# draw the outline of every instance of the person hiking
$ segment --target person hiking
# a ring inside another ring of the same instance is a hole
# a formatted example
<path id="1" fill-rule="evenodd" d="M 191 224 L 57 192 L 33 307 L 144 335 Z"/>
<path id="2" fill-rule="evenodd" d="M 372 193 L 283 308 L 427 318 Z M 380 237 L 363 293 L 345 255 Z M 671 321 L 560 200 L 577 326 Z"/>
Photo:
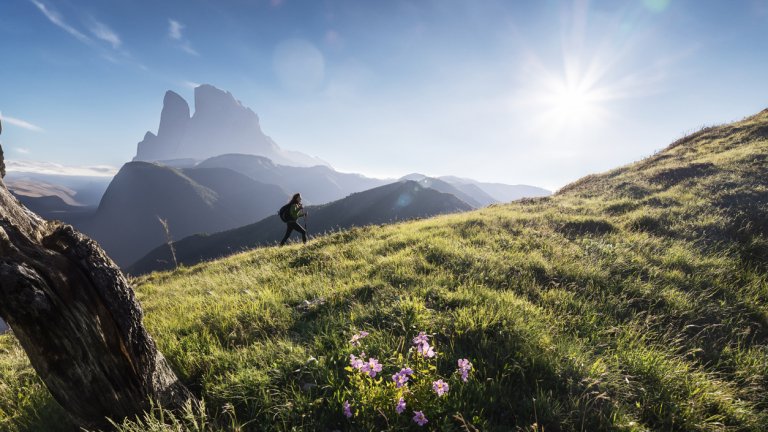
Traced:
<path id="1" fill-rule="evenodd" d="M 307 243 L 307 233 L 304 227 L 301 226 L 297 221 L 299 217 L 307 215 L 306 211 L 304 211 L 301 203 L 302 199 L 300 193 L 295 193 L 292 198 L 291 201 L 282 208 L 279 213 L 282 220 L 287 224 L 286 233 L 280 244 L 280 247 L 284 245 L 294 230 L 298 231 L 302 234 L 303 242 Z"/>

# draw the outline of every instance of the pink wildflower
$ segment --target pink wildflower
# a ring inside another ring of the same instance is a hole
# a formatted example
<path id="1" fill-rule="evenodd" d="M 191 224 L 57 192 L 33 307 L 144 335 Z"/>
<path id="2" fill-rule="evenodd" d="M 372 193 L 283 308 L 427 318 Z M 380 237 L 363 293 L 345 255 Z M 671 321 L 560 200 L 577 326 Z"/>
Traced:
<path id="1" fill-rule="evenodd" d="M 426 333 L 422 331 L 413 339 L 413 344 L 417 346 L 428 343 L 428 339 L 429 337 Z"/>
<path id="2" fill-rule="evenodd" d="M 350 354 L 350 366 L 356 370 L 360 370 L 364 367 L 365 363 L 362 359 L 360 359 L 365 356 L 365 355 L 364 351 L 360 356 L 361 358 L 357 358 L 354 354 Z"/>
<path id="3" fill-rule="evenodd" d="M 437 395 L 442 397 L 443 396 L 447 393 L 449 389 L 449 385 L 441 379 L 438 380 L 433 382 L 433 389 L 437 394 Z"/>
<path id="4" fill-rule="evenodd" d="M 397 388 L 400 388 L 406 385 L 409 380 L 409 376 L 413 374 L 413 370 L 409 368 L 402 368 L 397 374 L 392 375 L 392 379 L 395 383 Z"/>
<path id="5" fill-rule="evenodd" d="M 382 366 L 377 359 L 373 358 L 369 358 L 368 362 L 364 363 L 360 370 L 364 373 L 368 374 L 371 378 L 375 378 L 378 372 L 382 372 Z"/>
<path id="6" fill-rule="evenodd" d="M 467 382 L 468 378 L 468 374 L 472 369 L 472 363 L 470 363 L 468 359 L 459 359 L 458 362 L 458 371 L 459 371 L 461 375 L 461 379 L 465 382 Z"/>
<path id="7" fill-rule="evenodd" d="M 432 347 L 427 343 L 423 343 L 417 347 L 418 352 L 424 357 L 429 358 L 435 357 L 435 353 Z"/>
<path id="8" fill-rule="evenodd" d="M 399 398 L 399 399 L 395 409 L 397 413 L 398 414 L 402 414 L 406 408 L 406 404 L 403 398 Z"/>
<path id="9" fill-rule="evenodd" d="M 361 331 L 354 335 L 353 335 L 350 341 L 351 345 L 355 346 L 359 346 L 360 342 L 359 341 L 369 335 L 369 333 L 365 331 Z"/>
<path id="10" fill-rule="evenodd" d="M 428 420 L 422 411 L 414 411 L 414 415 L 413 420 L 415 422 L 420 426 L 421 426 L 425 425 L 428 421 Z"/>

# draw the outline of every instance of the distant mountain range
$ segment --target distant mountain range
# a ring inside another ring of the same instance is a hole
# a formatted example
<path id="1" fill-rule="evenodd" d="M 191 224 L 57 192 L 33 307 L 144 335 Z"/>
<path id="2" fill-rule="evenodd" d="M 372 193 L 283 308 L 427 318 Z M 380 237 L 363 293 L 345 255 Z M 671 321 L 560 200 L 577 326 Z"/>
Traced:
<path id="1" fill-rule="evenodd" d="M 471 210 L 471 206 L 453 195 L 425 187 L 415 181 L 401 181 L 350 195 L 343 199 L 321 206 L 307 207 L 310 235 L 357 226 L 371 225 Z M 173 243 L 178 262 L 189 265 L 258 246 L 273 244 L 280 241 L 287 227 L 276 214 L 259 222 L 236 229 L 209 235 L 194 235 Z M 127 269 L 130 274 L 142 274 L 157 270 L 172 268 L 173 263 L 168 246 L 164 245 L 156 248 Z"/>
<path id="2" fill-rule="evenodd" d="M 4 180 L 8 189 L 17 195 L 35 198 L 57 196 L 66 204 L 72 206 L 97 206 L 104 192 L 108 186 L 112 178 L 108 177 L 80 176 L 45 174 L 30 172 L 13 172 L 8 172 Z"/>
<path id="3" fill-rule="evenodd" d="M 449 186 L 475 201 L 479 205 L 476 207 L 481 207 L 498 202 L 509 202 L 524 198 L 547 196 L 551 195 L 551 191 L 538 187 L 527 185 L 510 185 L 498 183 L 493 183 L 479 182 L 471 179 L 461 178 L 453 176 L 443 176 L 435 178 L 425 176 L 424 174 L 413 173 L 401 178 L 401 181 L 405 179 L 423 182 L 441 190 L 447 190 Z"/>
<path id="4" fill-rule="evenodd" d="M 300 167 L 279 165 L 264 157 L 240 154 L 224 154 L 206 160 L 200 163 L 196 168 L 227 168 L 245 175 L 260 182 L 280 185 L 289 194 L 301 192 L 306 204 L 323 204 L 345 197 L 351 193 L 358 192 L 386 184 L 393 181 L 370 178 L 357 174 L 340 173 L 327 166 Z"/>
<path id="5" fill-rule="evenodd" d="M 296 167 L 277 165 L 265 157 L 239 154 L 225 154 L 208 159 L 190 168 L 175 168 L 158 163 L 132 162 L 124 165 L 107 189 L 95 214 L 88 220 L 80 214 L 60 212 L 55 206 L 63 207 L 61 202 L 27 202 L 43 214 L 72 223 L 98 241 L 120 266 L 124 267 L 139 259 L 151 250 L 167 242 L 167 237 L 159 218 L 166 220 L 172 240 L 196 234 L 211 234 L 243 226 L 271 215 L 295 192 L 301 192 L 307 204 L 321 205 L 333 201 L 333 206 L 321 207 L 319 223 L 314 228 L 323 230 L 444 213 L 446 209 L 462 210 L 482 207 L 500 200 L 482 190 L 484 183 L 455 183 L 416 174 L 406 177 L 418 179 L 419 190 L 429 190 L 442 193 L 434 195 L 420 191 L 427 199 L 412 206 L 396 206 L 388 204 L 380 195 L 389 189 L 380 189 L 388 180 L 368 178 L 358 174 L 340 173 L 326 166 Z M 267 228 L 261 241 L 274 240 L 275 233 Z M 532 188 L 535 196 L 542 195 L 541 189 Z M 346 205 L 345 211 L 331 212 Z M 360 209 L 352 209 L 351 205 L 360 205 Z M 402 187 L 402 183 L 395 183 L 393 187 Z M 284 228 L 279 223 L 277 231 Z"/>
<path id="6" fill-rule="evenodd" d="M 210 85 L 201 85 L 194 89 L 195 112 L 190 116 L 190 107 L 182 97 L 173 91 L 166 91 L 157 135 L 147 131 L 143 140 L 138 143 L 136 156 L 133 161 L 170 161 L 188 159 L 199 161 L 215 156 L 228 153 L 238 153 L 264 156 L 278 164 L 300 166 L 328 165 L 324 161 L 298 152 L 281 149 L 273 140 L 262 132 L 258 116 L 250 109 L 245 107 L 230 94 Z"/>

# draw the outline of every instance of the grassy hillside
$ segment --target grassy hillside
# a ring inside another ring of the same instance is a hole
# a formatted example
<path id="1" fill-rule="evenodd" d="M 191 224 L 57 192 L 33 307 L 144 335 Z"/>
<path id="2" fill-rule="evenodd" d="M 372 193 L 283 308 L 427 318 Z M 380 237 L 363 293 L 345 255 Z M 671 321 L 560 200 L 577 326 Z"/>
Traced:
<path id="1" fill-rule="evenodd" d="M 429 420 L 424 430 L 645 431 L 762 431 L 768 420 L 768 111 L 738 123 L 702 130 L 644 161 L 575 182 L 553 197 L 521 201 L 467 213 L 380 227 L 358 228 L 313 240 L 307 247 L 265 248 L 170 273 L 155 274 L 136 281 L 150 331 L 183 380 L 206 401 L 208 425 L 228 429 L 247 422 L 247 430 L 421 430 L 412 418 L 418 410 Z M 11 336 L 0 336 L 0 427 L 10 431 L 63 430 L 66 426 Z M 382 371 L 373 379 L 350 367 L 350 354 L 362 357 L 361 351 L 383 363 Z M 410 348 L 420 330 L 428 334 L 437 356 L 426 359 Z M 416 371 L 406 390 L 396 388 L 390 377 L 406 365 Z M 456 369 L 460 358 L 473 364 L 465 383 Z M 123 425 L 123 430 L 159 430 L 157 420 L 146 420 L 149 426 Z M 450 385 L 442 398 L 431 387 L 439 378 Z M 354 347 L 350 341 L 360 330 L 371 333 Z M 402 415 L 395 411 L 400 396 L 408 406 Z M 351 419 L 344 416 L 344 401 L 350 403 Z"/>

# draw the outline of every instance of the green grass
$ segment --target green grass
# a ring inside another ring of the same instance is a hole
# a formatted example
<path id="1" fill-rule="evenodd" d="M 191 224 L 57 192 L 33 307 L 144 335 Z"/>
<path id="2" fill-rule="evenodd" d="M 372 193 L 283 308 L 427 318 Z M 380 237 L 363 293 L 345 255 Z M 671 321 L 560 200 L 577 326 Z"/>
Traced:
<path id="1" fill-rule="evenodd" d="M 416 430 L 412 410 L 423 410 L 430 421 L 425 428 L 437 430 L 618 431 L 761 431 L 768 420 L 768 112 L 741 122 L 701 131 L 644 161 L 577 181 L 552 198 L 525 200 L 468 213 L 379 227 L 357 228 L 313 240 L 307 247 L 264 248 L 169 273 L 158 273 L 136 280 L 136 291 L 146 313 L 146 325 L 179 376 L 206 404 L 175 415 L 158 409 L 143 419 L 124 424 L 121 430 Z M 12 335 L 0 336 L 0 429 L 9 431 L 64 430 L 70 427 L 28 364 Z M 409 409 L 400 417 L 393 411 L 398 391 L 387 381 L 405 364 L 423 366 L 406 397 Z M 381 383 L 347 370 L 350 355 L 362 350 L 384 363 Z M 420 330 L 432 334 L 437 358 L 415 361 L 409 342 Z M 474 368 L 466 384 L 454 374 L 458 358 L 469 358 Z M 429 388 L 438 376 L 452 386 L 447 396 L 439 399 Z M 360 329 L 371 332 L 358 350 L 347 342 Z M 351 401 L 356 415 L 350 420 L 342 415 L 342 402 Z"/>

